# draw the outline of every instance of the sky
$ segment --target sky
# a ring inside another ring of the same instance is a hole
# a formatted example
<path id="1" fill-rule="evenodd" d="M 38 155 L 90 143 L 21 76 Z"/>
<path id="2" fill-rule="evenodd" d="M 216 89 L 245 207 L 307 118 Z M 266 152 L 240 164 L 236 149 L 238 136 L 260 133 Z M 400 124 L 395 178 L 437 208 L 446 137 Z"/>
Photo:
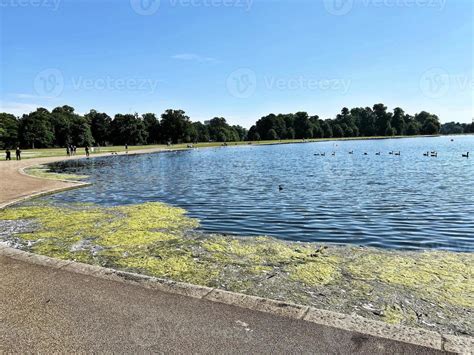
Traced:
<path id="1" fill-rule="evenodd" d="M 0 0 L 1 39 L 0 54 L 0 111 L 20 115 L 42 107 L 50 109 L 67 103 L 82 115 L 92 109 L 110 114 L 154 112 L 159 115 L 166 109 L 183 109 L 194 122 L 224 116 L 229 123 L 249 127 L 263 115 L 303 111 L 325 118 L 334 117 L 344 107 L 366 107 L 380 102 L 392 109 L 398 106 L 411 114 L 424 110 L 438 115 L 442 122 L 457 121 L 470 123 L 473 117 L 473 42 L 474 2 L 469 0 L 136 0 Z"/>

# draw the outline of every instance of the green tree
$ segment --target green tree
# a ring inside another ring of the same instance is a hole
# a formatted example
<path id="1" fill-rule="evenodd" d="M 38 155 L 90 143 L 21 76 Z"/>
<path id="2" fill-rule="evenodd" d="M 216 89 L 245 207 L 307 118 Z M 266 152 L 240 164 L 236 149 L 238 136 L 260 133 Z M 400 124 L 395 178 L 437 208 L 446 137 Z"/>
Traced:
<path id="1" fill-rule="evenodd" d="M 303 139 L 312 138 L 313 134 L 312 129 L 312 125 L 308 115 L 306 112 L 297 112 L 294 117 L 294 122 L 295 138 L 299 139 Z"/>
<path id="2" fill-rule="evenodd" d="M 18 144 L 18 130 L 19 126 L 18 119 L 14 115 L 6 113 L 0 113 L 0 149 L 8 148 L 12 148 Z"/>
<path id="3" fill-rule="evenodd" d="M 254 124 L 249 130 L 247 135 L 247 139 L 250 141 L 258 141 L 261 139 L 260 135 L 257 130 L 256 126 Z"/>
<path id="4" fill-rule="evenodd" d="M 51 114 L 46 108 L 38 108 L 36 111 L 23 115 L 19 123 L 19 133 L 22 146 L 34 148 L 43 148 L 52 147 L 54 140 L 54 133 L 51 121 Z"/>
<path id="5" fill-rule="evenodd" d="M 415 120 L 420 126 L 420 132 L 421 134 L 430 135 L 438 134 L 440 130 L 441 126 L 439 119 L 436 115 L 431 114 L 425 111 L 421 111 L 421 112 L 415 115 Z"/>
<path id="6" fill-rule="evenodd" d="M 72 118 L 70 129 L 71 135 L 71 143 L 77 146 L 92 146 L 94 140 L 92 135 L 90 126 L 87 119 L 83 117 L 77 115 Z"/>
<path id="7" fill-rule="evenodd" d="M 344 137 L 344 131 L 340 124 L 334 124 L 332 128 L 333 133 L 333 137 L 339 138 Z"/>
<path id="8" fill-rule="evenodd" d="M 411 136 L 420 134 L 420 124 L 414 120 L 410 120 L 407 125 L 406 134 Z"/>
<path id="9" fill-rule="evenodd" d="M 102 146 L 106 146 L 107 142 L 111 141 L 111 133 L 112 121 L 111 117 L 104 113 L 100 113 L 95 110 L 90 110 L 90 112 L 84 116 L 88 121 L 90 125 L 93 138 L 95 142 Z"/>
<path id="10" fill-rule="evenodd" d="M 170 141 L 173 143 L 178 143 L 185 142 L 188 137 L 190 138 L 189 130 L 190 130 L 192 124 L 189 118 L 184 111 L 180 110 L 175 110 L 169 109 L 162 114 L 160 123 L 162 135 L 163 140 L 167 142 Z"/>
<path id="11" fill-rule="evenodd" d="M 321 127 L 323 131 L 324 138 L 332 138 L 333 136 L 333 131 L 330 122 L 330 120 L 326 120 L 321 122 Z"/>
<path id="12" fill-rule="evenodd" d="M 119 145 L 123 145 L 127 144 L 132 145 L 140 145 L 146 143 L 148 134 L 145 128 L 145 125 L 142 119 L 136 114 L 116 114 L 112 122 L 111 129 L 111 138 L 113 143 Z"/>
<path id="13" fill-rule="evenodd" d="M 194 143 L 201 142 L 208 142 L 210 141 L 210 137 L 209 133 L 208 126 L 204 124 L 201 122 L 195 122 L 192 124 L 194 127 L 194 131 L 196 132 L 196 136 L 194 140 L 193 141 Z"/>
<path id="14" fill-rule="evenodd" d="M 248 131 L 243 127 L 239 125 L 235 125 L 231 127 L 237 134 L 239 139 L 237 140 L 242 141 L 243 141 L 247 139 L 247 135 Z"/>
<path id="15" fill-rule="evenodd" d="M 396 133 L 394 134 L 403 135 L 404 135 L 406 130 L 405 117 L 405 112 L 400 108 L 398 107 L 394 109 L 394 111 L 392 121 L 392 127 L 395 129 Z"/>
<path id="16" fill-rule="evenodd" d="M 277 132 L 272 128 L 267 132 L 266 138 L 267 137 L 268 140 L 275 140 L 279 139 Z"/>
<path id="17" fill-rule="evenodd" d="M 54 108 L 51 113 L 51 124 L 53 128 L 54 134 L 54 146 L 61 147 L 71 144 L 76 140 L 72 138 L 71 126 L 73 121 L 77 115 L 74 112 L 74 108 L 67 105 Z"/>
<path id="18" fill-rule="evenodd" d="M 376 121 L 375 123 L 377 135 L 382 136 L 384 136 L 387 131 L 388 128 L 391 127 L 391 122 L 392 114 L 388 112 L 387 111 L 387 107 L 381 103 L 379 104 L 375 104 L 373 107 L 373 111 L 375 115 Z"/>
<path id="19" fill-rule="evenodd" d="M 160 126 L 159 121 L 154 113 L 147 113 L 142 115 L 142 119 L 147 133 L 147 143 L 150 144 L 155 144 L 159 142 L 160 140 Z"/>

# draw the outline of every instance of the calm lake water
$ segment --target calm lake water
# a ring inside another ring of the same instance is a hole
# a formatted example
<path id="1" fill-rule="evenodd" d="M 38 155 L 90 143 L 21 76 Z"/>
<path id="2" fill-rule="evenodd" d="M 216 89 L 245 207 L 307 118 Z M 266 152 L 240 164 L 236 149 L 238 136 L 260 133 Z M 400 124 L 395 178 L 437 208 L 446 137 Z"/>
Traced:
<path id="1" fill-rule="evenodd" d="M 432 248 L 474 252 L 474 136 L 452 137 L 326 142 L 286 145 L 231 147 L 130 156 L 118 156 L 60 163 L 52 166 L 53 170 L 89 175 L 93 186 L 54 195 L 46 198 L 59 202 L 91 202 L 103 205 L 117 205 L 159 201 L 186 208 L 190 216 L 200 218 L 203 231 L 246 236 L 267 235 L 290 240 L 338 243 L 404 249 Z M 438 158 L 422 156 L 425 151 L 438 151 Z M 462 158 L 461 154 L 471 150 L 472 158 Z M 389 151 L 401 151 L 401 156 L 389 155 Z M 314 155 L 321 152 L 326 152 L 326 157 Z"/>

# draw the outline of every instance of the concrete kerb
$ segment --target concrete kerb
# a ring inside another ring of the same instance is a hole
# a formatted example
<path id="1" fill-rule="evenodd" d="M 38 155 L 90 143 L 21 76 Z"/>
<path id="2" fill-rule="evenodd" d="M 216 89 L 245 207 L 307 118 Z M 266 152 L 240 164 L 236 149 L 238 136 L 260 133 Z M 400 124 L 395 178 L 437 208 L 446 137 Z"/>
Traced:
<path id="1" fill-rule="evenodd" d="M 149 289 L 201 299 L 212 302 L 217 302 L 294 319 L 302 320 L 340 329 L 427 347 L 430 348 L 464 354 L 473 354 L 474 344 L 474 338 L 446 335 L 422 329 L 388 324 L 378 321 L 371 320 L 355 315 L 347 315 L 320 309 L 242 294 L 201 286 L 184 283 L 138 274 L 110 269 L 98 266 L 85 264 L 72 261 L 65 261 L 38 255 L 16 249 L 0 244 L 0 255 L 26 262 L 107 280 L 135 285 Z"/>
<path id="2" fill-rule="evenodd" d="M 4 203 L 0 203 L 0 210 L 19 203 L 32 199 L 43 196 L 45 196 L 61 192 L 80 188 L 92 185 L 90 183 L 74 182 L 69 181 L 67 182 L 74 185 L 47 190 L 45 191 L 38 191 L 8 202 Z"/>

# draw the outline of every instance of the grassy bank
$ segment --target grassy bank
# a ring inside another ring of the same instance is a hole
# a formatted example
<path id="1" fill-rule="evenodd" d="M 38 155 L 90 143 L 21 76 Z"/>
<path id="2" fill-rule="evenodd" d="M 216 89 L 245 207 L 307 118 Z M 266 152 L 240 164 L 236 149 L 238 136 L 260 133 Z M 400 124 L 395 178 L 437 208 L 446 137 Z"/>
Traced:
<path id="1" fill-rule="evenodd" d="M 330 141 L 341 141 L 364 140 L 394 139 L 424 137 L 432 137 L 430 136 L 395 136 L 391 137 L 383 136 L 375 136 L 373 137 L 359 137 L 337 138 L 312 139 L 304 140 L 299 139 L 287 140 L 254 141 L 250 142 L 245 141 L 241 142 L 228 142 L 227 146 L 256 145 L 290 144 Z M 66 156 L 66 148 L 45 148 L 43 149 L 26 149 L 22 150 L 22 158 L 25 159 L 49 157 L 57 157 Z M 175 144 L 170 146 L 164 145 L 151 145 L 129 146 L 127 151 L 131 152 L 152 149 L 161 149 L 165 150 L 174 149 L 186 149 L 189 144 Z M 90 153 L 93 155 L 108 153 L 122 153 L 126 151 L 125 146 L 107 146 L 105 147 L 95 148 Z M 223 142 L 206 142 L 193 144 L 193 148 L 205 148 L 222 146 Z M 84 156 L 85 152 L 84 148 L 78 146 L 77 153 L 78 156 Z"/>

